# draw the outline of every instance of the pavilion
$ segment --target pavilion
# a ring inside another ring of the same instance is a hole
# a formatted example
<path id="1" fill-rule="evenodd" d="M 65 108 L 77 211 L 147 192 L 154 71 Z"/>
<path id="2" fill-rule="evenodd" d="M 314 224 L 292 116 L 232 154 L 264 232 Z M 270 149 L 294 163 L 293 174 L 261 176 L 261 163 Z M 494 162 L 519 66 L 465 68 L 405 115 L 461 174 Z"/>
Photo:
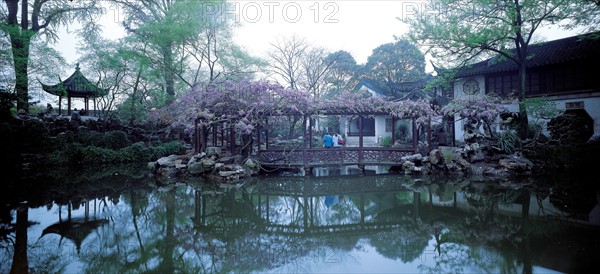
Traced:
<path id="1" fill-rule="evenodd" d="M 71 115 L 71 98 L 83 98 L 84 102 L 84 108 L 86 113 L 89 113 L 89 106 L 88 99 L 92 97 L 94 104 L 94 115 L 96 115 L 96 98 L 104 96 L 108 94 L 108 90 L 100 88 L 91 82 L 80 72 L 79 63 L 77 63 L 75 71 L 69 78 L 54 85 L 46 85 L 41 83 L 44 91 L 54 95 L 59 96 L 59 115 L 61 115 L 62 109 L 62 98 L 66 95 L 68 104 L 67 109 L 67 114 Z"/>

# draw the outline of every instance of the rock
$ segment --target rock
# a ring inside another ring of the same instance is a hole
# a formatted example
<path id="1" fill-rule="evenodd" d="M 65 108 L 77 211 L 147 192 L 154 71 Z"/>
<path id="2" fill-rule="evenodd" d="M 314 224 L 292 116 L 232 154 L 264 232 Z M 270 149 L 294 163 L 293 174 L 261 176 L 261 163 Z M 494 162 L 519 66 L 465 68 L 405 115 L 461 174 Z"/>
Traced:
<path id="1" fill-rule="evenodd" d="M 201 162 L 193 162 L 189 164 L 188 163 L 187 169 L 188 173 L 192 175 L 198 175 L 204 173 L 204 168 Z"/>
<path id="2" fill-rule="evenodd" d="M 157 160 L 157 164 L 161 166 L 175 166 L 176 164 L 176 162 L 179 158 L 179 156 L 175 155 L 171 155 L 169 156 L 163 157 Z M 180 161 L 179 163 L 181 163 Z"/>
<path id="3" fill-rule="evenodd" d="M 407 161 L 403 163 L 402 167 L 403 169 L 405 174 L 412 174 L 414 170 L 416 164 L 410 161 Z"/>
<path id="4" fill-rule="evenodd" d="M 225 157 L 219 158 L 218 163 L 228 164 L 232 164 L 235 163 L 235 158 L 237 157 L 233 156 L 229 156 Z"/>
<path id="5" fill-rule="evenodd" d="M 157 163 L 155 162 L 150 162 L 147 164 L 147 168 L 151 173 L 155 173 L 155 172 L 157 168 Z"/>
<path id="6" fill-rule="evenodd" d="M 179 169 L 184 169 L 188 166 L 187 165 L 179 163 L 180 164 L 177 164 L 176 163 L 175 168 L 181 170 Z"/>
<path id="7" fill-rule="evenodd" d="M 207 147 L 206 150 L 206 156 L 211 158 L 214 157 L 214 159 L 217 159 L 221 157 L 221 148 L 219 147 Z"/>
<path id="8" fill-rule="evenodd" d="M 507 171 L 506 170 L 492 167 L 490 167 L 489 166 L 485 168 L 483 172 L 483 175 L 497 177 L 505 177 L 509 175 Z"/>
<path id="9" fill-rule="evenodd" d="M 502 167 L 507 169 L 507 170 L 520 172 L 525 171 L 531 171 L 533 166 L 533 163 L 527 159 L 519 155 L 514 154 L 499 160 L 498 164 Z"/>
<path id="10" fill-rule="evenodd" d="M 239 174 L 238 171 L 220 171 L 219 174 L 219 176 L 223 177 L 227 177 Z"/>
<path id="11" fill-rule="evenodd" d="M 439 149 L 435 149 L 431 151 L 429 155 L 429 162 L 434 165 L 441 164 L 443 160 L 441 151 Z"/>
<path id="12" fill-rule="evenodd" d="M 423 158 L 424 157 L 420 154 L 415 154 L 413 155 L 405 156 L 400 159 L 403 161 L 409 161 L 414 163 L 417 162 L 421 162 Z"/>
<path id="13" fill-rule="evenodd" d="M 473 153 L 469 154 L 469 160 L 471 163 L 484 161 L 486 158 L 485 154 L 480 150 L 477 150 Z"/>
<path id="14" fill-rule="evenodd" d="M 191 157 L 190 158 L 188 162 L 188 165 L 192 164 L 190 163 L 198 162 L 207 155 L 205 154 L 207 153 L 202 152 L 201 153 L 194 155 Z"/>
<path id="15" fill-rule="evenodd" d="M 201 163 L 203 168 L 205 172 L 208 171 L 212 171 L 215 165 L 216 164 L 214 160 L 208 159 L 202 159 L 200 163 Z"/>

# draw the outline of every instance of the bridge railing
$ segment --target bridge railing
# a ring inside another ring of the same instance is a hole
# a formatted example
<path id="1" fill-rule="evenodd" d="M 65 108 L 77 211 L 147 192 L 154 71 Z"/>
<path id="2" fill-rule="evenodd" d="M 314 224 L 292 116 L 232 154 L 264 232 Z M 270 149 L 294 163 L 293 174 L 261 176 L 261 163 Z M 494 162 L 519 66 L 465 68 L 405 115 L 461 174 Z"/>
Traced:
<path id="1" fill-rule="evenodd" d="M 316 148 L 276 149 L 262 150 L 257 153 L 262 164 L 284 166 L 301 166 L 306 167 L 335 165 L 397 165 L 402 164 L 401 158 L 416 153 L 412 147 L 387 148 L 377 147 L 343 147 L 339 148 Z"/>

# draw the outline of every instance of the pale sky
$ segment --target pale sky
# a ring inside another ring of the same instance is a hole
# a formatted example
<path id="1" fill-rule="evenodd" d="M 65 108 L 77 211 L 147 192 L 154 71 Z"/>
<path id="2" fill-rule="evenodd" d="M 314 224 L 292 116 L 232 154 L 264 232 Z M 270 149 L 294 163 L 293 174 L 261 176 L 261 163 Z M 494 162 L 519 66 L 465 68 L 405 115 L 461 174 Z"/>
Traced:
<path id="1" fill-rule="evenodd" d="M 237 22 L 242 26 L 235 30 L 235 41 L 252 54 L 261 57 L 271 48 L 270 43 L 275 43 L 278 38 L 294 35 L 305 38 L 313 46 L 325 48 L 332 52 L 343 50 L 350 52 L 359 64 L 365 63 L 372 50 L 378 46 L 387 43 L 394 42 L 394 36 L 405 34 L 409 27 L 397 18 L 410 17 L 414 10 L 423 8 L 423 0 L 346 0 L 338 1 L 308 0 L 284 1 L 262 0 L 236 0 L 233 5 L 209 7 L 212 9 L 224 11 L 228 19 Z M 105 16 L 100 20 L 105 27 L 105 36 L 109 38 L 117 38 L 124 35 L 120 22 L 125 14 L 113 6 L 107 6 Z M 60 43 L 54 46 L 62 52 L 69 63 L 74 63 L 78 56 L 74 41 L 75 36 L 63 32 Z M 574 33 L 550 28 L 539 31 L 539 35 L 545 40 L 551 40 L 574 35 Z"/>

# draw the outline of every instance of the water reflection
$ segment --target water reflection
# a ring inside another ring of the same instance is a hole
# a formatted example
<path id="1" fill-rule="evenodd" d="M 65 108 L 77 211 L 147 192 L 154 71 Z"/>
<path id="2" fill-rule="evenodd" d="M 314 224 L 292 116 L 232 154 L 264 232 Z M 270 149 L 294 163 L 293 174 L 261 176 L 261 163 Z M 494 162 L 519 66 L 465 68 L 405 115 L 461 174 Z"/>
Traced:
<path id="1" fill-rule="evenodd" d="M 521 272 L 576 272 L 595 266 L 600 249 L 600 230 L 591 224 L 597 205 L 595 192 L 583 187 L 571 188 L 547 186 L 531 181 L 492 182 L 445 178 L 421 179 L 397 175 L 379 175 L 324 177 L 276 177 L 254 178 L 241 184 L 228 186 L 193 180 L 163 186 L 139 172 L 112 172 L 93 180 L 46 185 L 44 195 L 24 191 L 7 198 L 2 210 L 0 272 L 101 272 L 122 273 L 155 272 L 165 273 L 180 272 L 206 273 L 213 272 Z M 570 199 L 576 193 L 580 199 Z"/>

